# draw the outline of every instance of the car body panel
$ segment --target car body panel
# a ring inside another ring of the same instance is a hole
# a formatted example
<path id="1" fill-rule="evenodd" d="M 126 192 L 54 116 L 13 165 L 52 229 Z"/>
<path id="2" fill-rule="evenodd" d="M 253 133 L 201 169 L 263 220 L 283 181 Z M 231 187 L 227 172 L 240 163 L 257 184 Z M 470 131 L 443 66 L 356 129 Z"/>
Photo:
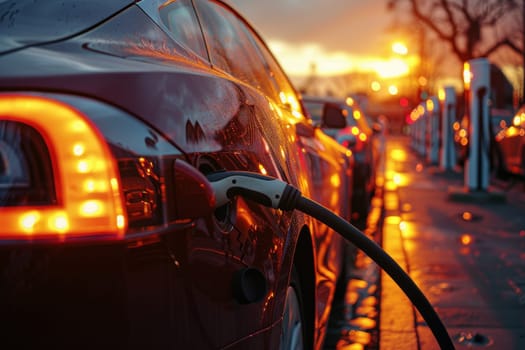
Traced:
<path id="1" fill-rule="evenodd" d="M 502 125 L 500 130 L 496 133 L 495 137 L 496 143 L 501 153 L 502 163 L 508 173 L 519 178 L 525 178 L 525 108 L 522 106 L 513 116 L 511 120 Z"/>
<path id="2" fill-rule="evenodd" d="M 298 240 L 303 239 L 301 256 L 311 256 L 311 261 L 301 261 L 301 267 L 313 282 L 315 289 L 311 308 L 315 314 L 312 328 L 316 330 L 315 347 L 320 348 L 323 342 L 336 283 L 343 269 L 342 238 L 326 227 L 298 212 L 282 212 L 239 198 L 213 215 L 179 223 L 158 222 L 149 217 L 138 217 L 123 240 L 103 243 L 87 240 L 81 244 L 42 244 L 37 241 L 21 243 L 3 241 L 0 250 L 3 275 L 2 283 L 4 316 L 2 323 L 15 339 L 31 329 L 34 336 L 21 342 L 87 347 L 115 345 L 130 348 L 149 347 L 242 348 L 248 344 L 261 348 L 274 348 L 279 341 L 284 297 L 294 256 L 299 255 Z M 137 186 L 147 189 L 130 214 L 156 209 L 148 198 L 171 196 L 162 187 L 169 180 L 162 177 L 164 160 L 180 159 L 204 173 L 221 170 L 244 170 L 276 177 L 296 186 L 305 196 L 312 197 L 344 217 L 346 209 L 339 201 L 349 190 L 351 156 L 319 135 L 299 132 L 300 126 L 311 127 L 307 119 L 255 87 L 213 66 L 208 59 L 176 41 L 146 13 L 161 2 L 144 2 L 131 6 L 126 2 L 112 5 L 90 8 L 97 16 L 87 16 L 64 32 L 64 40 L 53 29 L 29 40 L 19 38 L 5 47 L 0 62 L 0 95 L 13 94 L 34 95 L 69 105 L 93 120 L 111 146 L 114 157 L 130 160 L 122 167 L 123 186 L 135 195 Z M 251 267 L 264 277 L 268 288 L 262 300 L 243 304 L 232 295 L 232 287 L 239 273 Z M 49 10 L 61 3 L 45 2 Z M 151 168 L 138 166 L 143 159 Z M 59 317 L 44 317 L 52 311 Z M 99 336 L 86 337 L 94 332 Z"/>
<path id="3" fill-rule="evenodd" d="M 87 3 L 81 0 L 75 0 L 64 2 L 61 7 L 51 6 L 44 0 L 39 0 L 30 2 L 4 1 L 0 8 L 0 15 L 2 19 L 0 23 L 0 30 L 3 34 L 0 39 L 0 52 L 16 50 L 29 46 L 61 40 L 78 34 L 87 30 L 117 13 L 128 6 L 132 5 L 135 1 L 127 0 L 116 0 L 112 1 L 96 0 Z M 48 16 L 50 11 L 54 12 L 52 16 Z M 39 30 L 35 31 L 36 26 Z"/>
<path id="4" fill-rule="evenodd" d="M 333 138 L 339 143 L 345 145 L 352 151 L 355 160 L 354 171 L 354 180 L 352 196 L 352 219 L 361 221 L 366 220 L 366 216 L 368 212 L 369 202 L 375 189 L 375 170 L 378 159 L 378 151 L 375 142 L 372 127 L 369 125 L 365 115 L 358 105 L 353 99 L 347 100 L 333 97 L 303 96 L 303 100 L 315 123 L 320 126 L 325 133 Z M 343 128 L 330 128 L 322 125 L 322 116 L 324 108 L 326 104 L 333 104 L 339 107 L 346 115 L 346 126 Z"/>

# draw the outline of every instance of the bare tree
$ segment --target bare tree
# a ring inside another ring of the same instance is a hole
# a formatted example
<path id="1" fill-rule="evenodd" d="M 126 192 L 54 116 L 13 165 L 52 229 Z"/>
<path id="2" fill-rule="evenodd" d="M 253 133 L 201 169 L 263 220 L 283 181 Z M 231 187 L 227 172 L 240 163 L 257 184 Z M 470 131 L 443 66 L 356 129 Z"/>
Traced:
<path id="1" fill-rule="evenodd" d="M 404 3 L 408 3 L 410 14 L 436 34 L 439 39 L 449 44 L 453 53 L 462 62 L 478 57 L 486 57 L 502 47 L 507 47 L 516 53 L 522 55 L 521 43 L 517 43 L 510 27 L 505 25 L 505 19 L 515 10 L 519 8 L 517 0 L 421 0 L 388 0 L 388 9 L 394 9 Z"/>
<path id="2" fill-rule="evenodd" d="M 405 80 L 405 85 L 409 90 L 402 93 L 410 98 L 413 102 L 418 103 L 430 93 L 437 93 L 437 83 L 439 79 L 447 74 L 445 62 L 450 58 L 450 54 L 443 45 L 433 45 L 438 40 L 436 35 L 422 23 L 415 18 L 404 16 L 400 18 L 394 17 L 394 21 L 390 25 L 388 29 L 389 33 L 395 33 L 406 42 L 411 54 L 417 57 Z M 461 74 L 459 68 L 457 74 Z"/>
<path id="3" fill-rule="evenodd" d="M 460 63 L 478 57 L 488 57 L 497 53 L 499 57 L 504 57 L 499 53 L 506 52 L 521 60 L 522 68 L 525 64 L 524 47 L 524 31 L 523 20 L 525 8 L 522 0 L 387 0 L 389 10 L 403 10 L 404 14 L 409 13 L 410 19 L 417 21 L 435 35 L 440 42 L 448 44 L 450 50 Z M 521 85 L 525 84 L 522 80 Z"/>

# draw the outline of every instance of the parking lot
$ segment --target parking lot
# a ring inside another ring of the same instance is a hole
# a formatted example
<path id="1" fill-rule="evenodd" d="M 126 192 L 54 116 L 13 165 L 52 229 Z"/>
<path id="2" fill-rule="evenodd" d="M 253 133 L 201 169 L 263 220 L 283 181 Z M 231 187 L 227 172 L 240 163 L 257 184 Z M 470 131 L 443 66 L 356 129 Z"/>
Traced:
<path id="1" fill-rule="evenodd" d="M 484 346 L 500 349 L 525 349 L 525 186 L 525 109 L 522 82 L 512 81 L 523 76 L 521 31 L 504 24 L 518 22 L 515 1 L 484 0 L 477 3 L 444 0 L 419 6 L 417 1 L 352 1 L 254 2 L 230 0 L 68 0 L 0 0 L 0 327 L 3 348 L 102 349 L 214 349 L 351 350 L 465 348 Z M 510 67 L 498 59 L 501 47 L 519 54 Z M 444 14 L 454 36 L 433 21 L 436 13 Z M 426 53 L 426 39 L 433 41 L 444 52 Z M 496 42 L 490 42 L 489 28 L 497 31 Z"/>
<path id="2" fill-rule="evenodd" d="M 431 302 L 447 328 L 457 349 L 488 346 L 498 349 L 521 349 L 525 344 L 525 257 L 523 253 L 525 246 L 525 195 L 522 183 L 495 181 L 487 193 L 464 194 L 458 198 L 456 191 L 464 185 L 463 173 L 458 170 L 443 172 L 436 166 L 428 166 L 410 147 L 410 139 L 405 136 L 388 136 L 386 145 L 384 169 L 377 182 L 382 183 L 382 195 L 375 199 L 382 205 L 380 229 L 374 230 L 374 219 L 367 229 L 413 278 Z M 367 349 L 399 349 L 401 345 L 403 349 L 439 349 L 427 325 L 392 279 L 372 265 L 366 264 L 364 268 L 359 268 L 347 287 L 347 299 L 356 303 L 354 307 L 346 307 L 347 322 L 340 322 L 338 343 L 333 341 L 329 348 L 352 349 L 361 345 Z"/>

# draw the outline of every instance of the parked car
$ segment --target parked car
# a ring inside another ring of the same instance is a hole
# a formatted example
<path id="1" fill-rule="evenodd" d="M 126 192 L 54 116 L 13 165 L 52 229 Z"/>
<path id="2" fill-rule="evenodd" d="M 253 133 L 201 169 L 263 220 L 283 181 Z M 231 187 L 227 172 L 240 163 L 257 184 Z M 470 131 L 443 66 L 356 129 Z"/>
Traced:
<path id="1" fill-rule="evenodd" d="M 351 195 L 353 157 L 345 149 L 316 130 L 308 118 L 292 85 L 258 34 L 234 9 L 219 0 L 67 1 L 6 0 L 0 2 L 0 216 L 0 310 L 3 347 L 20 348 L 47 346 L 52 348 L 231 349 L 322 348 L 336 287 L 344 269 L 346 242 L 336 233 L 301 212 L 271 209 L 240 197 L 217 209 L 206 175 L 218 171 L 248 171 L 283 179 L 342 216 L 349 215 L 349 206 L 341 199 Z"/>
<path id="2" fill-rule="evenodd" d="M 505 120 L 505 122 L 500 124 L 500 128 L 495 135 L 495 142 L 501 155 L 501 162 L 499 164 L 504 174 L 509 175 L 523 179 L 525 179 L 525 106 L 523 106 L 513 115 L 511 120 Z"/>
<path id="3" fill-rule="evenodd" d="M 490 166 L 491 176 L 500 178 L 504 178 L 508 175 L 509 171 L 503 159 L 503 155 L 499 140 L 501 137 L 501 132 L 510 126 L 514 117 L 513 111 L 508 109 L 501 109 L 491 108 L 489 116 L 490 123 L 489 126 L 489 133 L 490 137 L 489 146 L 487 151 L 490 162 Z M 459 166 L 463 166 L 469 155 L 470 148 L 469 141 L 469 117 L 466 115 L 459 120 L 455 122 L 453 126 L 454 132 L 454 140 L 457 157 L 457 162 Z"/>
<path id="4" fill-rule="evenodd" d="M 352 214 L 352 219 L 355 223 L 365 220 L 368 215 L 371 199 L 375 191 L 375 180 L 378 157 L 378 149 L 373 135 L 381 130 L 379 124 L 370 124 L 370 120 L 352 98 L 344 99 L 332 97 L 324 97 L 304 95 L 303 101 L 315 125 L 319 126 L 323 131 L 344 146 L 351 150 L 355 158 L 355 163 L 353 193 L 351 200 Z M 340 115 L 333 124 L 333 118 L 327 118 L 328 112 Z"/>

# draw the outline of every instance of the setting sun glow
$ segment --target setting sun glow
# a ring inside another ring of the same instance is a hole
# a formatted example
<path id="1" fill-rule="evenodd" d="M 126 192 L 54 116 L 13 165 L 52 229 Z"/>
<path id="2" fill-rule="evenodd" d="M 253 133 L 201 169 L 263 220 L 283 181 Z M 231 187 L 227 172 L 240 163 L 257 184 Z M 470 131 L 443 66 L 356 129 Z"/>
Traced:
<path id="1" fill-rule="evenodd" d="M 334 75 L 355 72 L 368 72 L 375 73 L 381 78 L 385 79 L 406 76 L 409 72 L 415 61 L 414 57 L 403 55 L 403 57 L 357 56 L 341 52 L 329 52 L 319 44 L 296 45 L 278 41 L 269 41 L 269 46 L 276 56 L 286 71 L 292 76 L 307 76 L 313 74 L 321 76 Z M 395 50 L 403 52 L 403 50 L 398 46 L 402 43 L 398 43 Z"/>
<path id="2" fill-rule="evenodd" d="M 397 54 L 401 55 L 405 55 L 408 54 L 408 49 L 403 42 L 394 42 L 392 45 L 392 51 Z"/>
<path id="3" fill-rule="evenodd" d="M 405 60 L 398 58 L 391 58 L 386 60 L 374 60 L 367 62 L 363 62 L 363 70 L 367 70 L 374 71 L 382 78 L 391 78 L 403 76 L 409 73 L 409 64 Z"/>

